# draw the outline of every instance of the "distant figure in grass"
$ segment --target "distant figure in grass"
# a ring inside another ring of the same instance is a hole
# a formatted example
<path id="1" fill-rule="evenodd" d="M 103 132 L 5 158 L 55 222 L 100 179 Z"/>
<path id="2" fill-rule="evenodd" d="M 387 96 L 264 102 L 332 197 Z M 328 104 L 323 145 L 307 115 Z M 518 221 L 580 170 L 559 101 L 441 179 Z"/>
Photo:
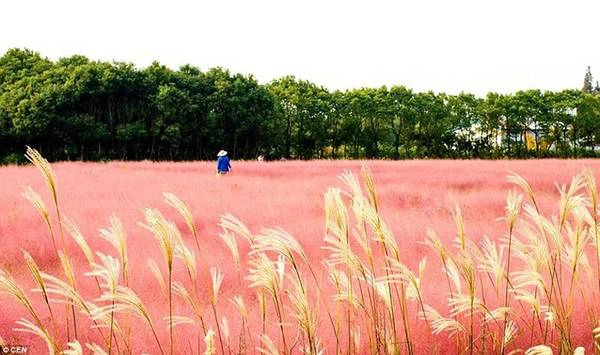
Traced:
<path id="1" fill-rule="evenodd" d="M 217 165 L 217 175 L 218 175 L 226 174 L 232 170 L 229 158 L 227 157 L 227 153 L 225 150 L 221 150 L 217 155 L 218 156 Z"/>
<path id="2" fill-rule="evenodd" d="M 259 155 L 257 159 L 259 163 L 262 163 L 264 161 L 264 157 L 263 155 Z"/>

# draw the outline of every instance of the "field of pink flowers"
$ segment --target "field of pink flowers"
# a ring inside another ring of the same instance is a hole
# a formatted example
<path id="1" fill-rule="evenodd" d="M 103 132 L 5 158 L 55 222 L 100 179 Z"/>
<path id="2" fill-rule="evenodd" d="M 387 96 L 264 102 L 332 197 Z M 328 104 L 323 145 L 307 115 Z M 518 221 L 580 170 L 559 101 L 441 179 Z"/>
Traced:
<path id="1" fill-rule="evenodd" d="M 458 234 L 452 212 L 455 205 L 461 206 L 466 235 L 478 244 L 485 235 L 498 244 L 507 233 L 506 222 L 498 218 L 506 215 L 506 194 L 515 187 L 505 179 L 511 171 L 525 178 L 533 187 L 541 215 L 558 215 L 559 192 L 555 183 L 566 184 L 586 166 L 600 176 L 600 161 L 586 160 L 480 161 L 422 161 L 339 161 L 233 162 L 233 172 L 226 176 L 215 177 L 213 162 L 173 163 L 130 162 L 94 163 L 64 162 L 52 165 L 58 184 L 58 198 L 62 214 L 77 225 L 93 250 L 117 257 L 115 248 L 99 236 L 99 229 L 109 227 L 112 214 L 121 220 L 127 235 L 129 287 L 135 290 L 148 309 L 165 352 L 169 341 L 168 322 L 162 319 L 170 313 L 159 284 L 146 265 L 153 258 L 162 267 L 163 256 L 156 240 L 140 223 L 145 221 L 144 207 L 160 209 L 166 218 L 175 222 L 185 241 L 196 254 L 201 304 L 207 328 L 217 329 L 210 306 L 211 288 L 210 267 L 217 266 L 224 276 L 219 296 L 218 319 L 225 317 L 232 344 L 238 344 L 241 324 L 237 308 L 230 300 L 237 294 L 243 297 L 248 313 L 249 338 L 247 352 L 255 352 L 263 326 L 255 290 L 248 287 L 249 281 L 238 275 L 234 258 L 219 236 L 223 229 L 219 225 L 221 215 L 231 214 L 243 222 L 252 233 L 260 233 L 263 228 L 281 227 L 299 242 L 323 287 L 318 291 L 311 280 L 307 285 L 313 302 L 317 294 L 328 301 L 319 301 L 317 326 L 320 343 L 328 355 L 336 352 L 335 335 L 325 311 L 335 308 L 331 295 L 336 292 L 329 282 L 322 261 L 332 253 L 324 248 L 325 216 L 324 193 L 331 187 L 347 188 L 338 177 L 346 169 L 360 174 L 361 164 L 366 164 L 372 173 L 379 198 L 379 213 L 395 237 L 404 265 L 416 271 L 422 258 L 427 258 L 426 272 L 420 282 L 424 302 L 447 314 L 447 286 L 445 273 L 435 253 L 424 242 L 428 228 L 434 231 L 449 247 Z M 49 315 L 41 296 L 28 290 L 36 287 L 23 258 L 23 250 L 29 252 L 43 272 L 65 278 L 43 220 L 36 209 L 22 196 L 23 186 L 30 186 L 39 193 L 51 211 L 53 206 L 44 181 L 35 166 L 0 166 L 0 268 L 10 274 L 31 296 L 35 308 L 48 320 Z M 27 311 L 10 296 L 0 294 L 0 336 L 7 344 L 28 344 L 34 354 L 46 352 L 47 347 L 38 336 L 14 331 L 15 321 L 28 316 Z M 457 341 L 445 332 L 433 336 L 425 321 L 419 320 L 415 303 L 409 314 L 415 353 L 455 352 Z M 66 231 L 65 241 L 77 280 L 78 291 L 87 299 L 98 297 L 97 284 L 86 274 L 90 269 L 87 259 Z M 133 353 L 159 353 L 153 334 L 136 317 L 120 318 L 128 332 Z M 176 354 L 204 352 L 204 332 L 193 324 L 178 325 L 173 347 Z M 163 192 L 172 193 L 185 202 L 192 213 L 200 241 L 199 253 L 183 218 L 165 202 Z M 572 344 L 591 350 L 593 346 L 589 320 L 584 313 L 573 311 Z M 518 338 L 507 350 L 525 349 L 541 343 L 540 334 L 521 327 Z M 99 333 L 79 314 L 80 321 L 77 338 L 82 343 L 103 343 Z M 57 304 L 55 318 L 63 321 L 49 327 L 64 349 L 67 338 L 64 321 L 67 311 L 63 305 Z M 274 312 L 268 311 L 266 328 L 276 347 L 282 347 Z M 289 341 L 302 338 L 286 305 L 285 319 Z M 241 275 L 247 275 L 249 245 L 239 238 L 238 242 L 242 261 Z M 191 317 L 188 305 L 180 297 L 174 297 L 173 314 Z M 176 261 L 172 279 L 187 282 L 186 269 Z M 366 329 L 357 328 L 361 334 L 362 352 L 368 352 Z M 336 345 L 346 349 L 351 341 L 345 335 Z M 494 293 L 489 288 L 479 296 L 484 298 Z M 59 230 L 55 217 L 52 222 L 55 231 Z M 69 329 L 71 339 L 75 329 Z M 300 352 L 299 346 L 291 352 Z"/>

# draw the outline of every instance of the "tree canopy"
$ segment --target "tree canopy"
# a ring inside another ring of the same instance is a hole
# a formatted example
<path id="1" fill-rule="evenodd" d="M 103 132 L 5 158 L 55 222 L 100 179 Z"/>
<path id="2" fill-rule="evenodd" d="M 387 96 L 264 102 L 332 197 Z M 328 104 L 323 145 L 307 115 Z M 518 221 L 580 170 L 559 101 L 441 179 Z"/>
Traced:
<path id="1" fill-rule="evenodd" d="M 233 73 L 223 67 L 203 71 L 189 64 L 173 70 L 156 62 L 141 70 L 130 63 L 93 61 L 79 55 L 52 61 L 28 49 L 9 49 L 0 59 L 0 161 L 17 162 L 26 145 L 34 146 L 52 160 L 182 160 L 213 159 L 219 149 L 228 150 L 234 159 L 251 159 L 263 154 L 267 159 L 362 158 L 408 159 L 413 158 L 508 158 L 596 156 L 595 149 L 600 143 L 600 91 L 592 87 L 591 71 L 586 72 L 583 90 L 568 89 L 557 92 L 529 90 L 506 95 L 493 92 L 482 98 L 466 93 L 451 95 L 443 93 L 419 92 L 400 86 L 331 91 L 314 83 L 287 76 L 260 85 L 253 76 Z"/>

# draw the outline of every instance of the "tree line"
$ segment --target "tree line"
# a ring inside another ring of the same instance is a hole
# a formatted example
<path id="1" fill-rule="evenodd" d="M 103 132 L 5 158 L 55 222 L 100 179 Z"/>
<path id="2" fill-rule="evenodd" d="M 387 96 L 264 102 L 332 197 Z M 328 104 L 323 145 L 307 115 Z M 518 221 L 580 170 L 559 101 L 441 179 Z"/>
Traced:
<path id="1" fill-rule="evenodd" d="M 364 158 L 403 159 L 424 158 L 507 158 L 595 156 L 600 138 L 600 89 L 593 85 L 590 69 L 586 74 L 583 89 L 568 89 L 556 92 L 536 90 L 519 91 L 513 94 L 488 93 L 484 98 L 467 93 L 449 95 L 444 93 L 420 92 L 401 86 L 332 91 L 311 82 L 288 76 L 261 85 L 252 75 L 235 74 L 223 68 L 214 68 L 204 72 L 189 64 L 173 70 L 156 62 L 142 70 L 130 63 L 93 61 L 78 55 L 52 61 L 29 49 L 9 49 L 0 59 L 0 162 L 19 162 L 26 144 L 35 147 L 51 160 L 184 160 L 213 159 L 220 149 L 228 150 L 234 159 L 252 159 L 263 154 L 267 159 Z"/>

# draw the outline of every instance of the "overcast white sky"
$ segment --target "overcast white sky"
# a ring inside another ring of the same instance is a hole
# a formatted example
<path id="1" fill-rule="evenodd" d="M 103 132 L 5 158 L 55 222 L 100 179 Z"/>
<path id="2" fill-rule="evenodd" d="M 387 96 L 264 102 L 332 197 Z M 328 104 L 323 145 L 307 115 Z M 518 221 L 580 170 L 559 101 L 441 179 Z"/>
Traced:
<path id="1" fill-rule="evenodd" d="M 481 95 L 489 91 L 508 92 L 531 88 L 555 90 L 581 87 L 586 66 L 590 65 L 600 80 L 600 0 L 439 0 L 385 1 L 313 0 L 291 1 L 282 0 L 146 1 L 106 0 L 98 1 L 72 0 L 10 0 L 0 2 L 0 53 L 11 47 L 27 47 L 53 59 L 74 54 L 83 54 L 93 59 L 131 61 L 142 68 L 155 60 L 174 68 L 186 63 L 205 69 L 221 66 L 246 74 L 252 73 L 261 83 L 289 73 L 333 89 L 402 84 L 420 91 L 430 90 L 454 93 L 465 91 Z"/>

